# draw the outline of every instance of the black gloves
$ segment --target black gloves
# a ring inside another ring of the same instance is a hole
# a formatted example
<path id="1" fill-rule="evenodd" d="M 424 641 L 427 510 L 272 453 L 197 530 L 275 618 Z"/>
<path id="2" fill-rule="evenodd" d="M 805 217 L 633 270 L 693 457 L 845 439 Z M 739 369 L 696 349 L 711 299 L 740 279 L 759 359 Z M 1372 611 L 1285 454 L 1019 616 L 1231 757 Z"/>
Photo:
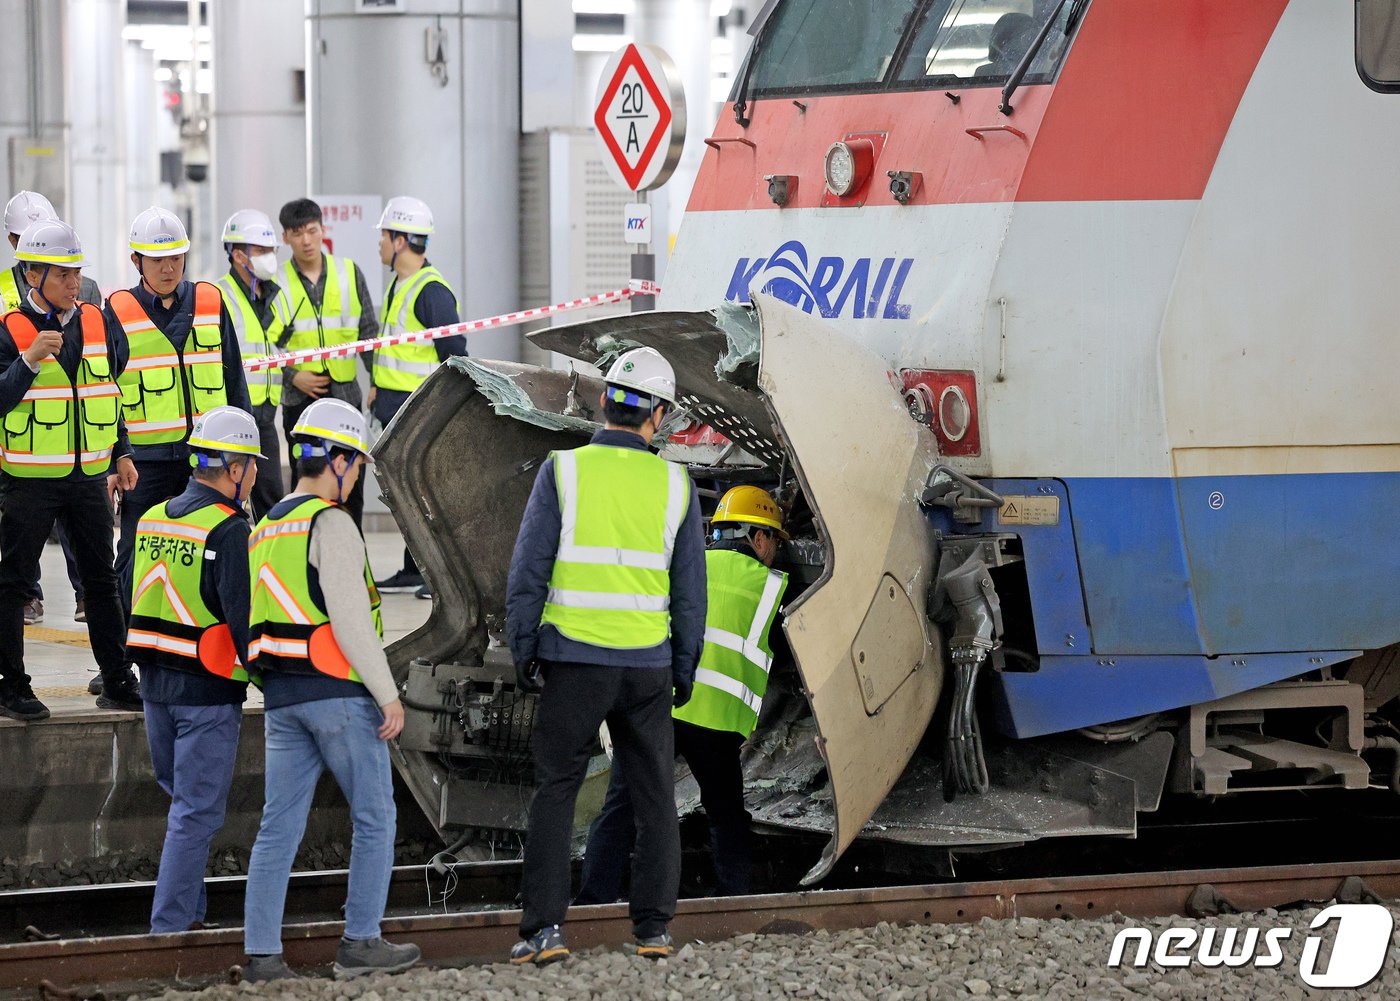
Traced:
<path id="1" fill-rule="evenodd" d="M 673 707 L 680 708 L 690 701 L 692 695 L 693 681 L 689 680 L 673 679 Z"/>
<path id="2" fill-rule="evenodd" d="M 524 693 L 536 694 L 542 692 L 544 684 L 539 661 L 533 658 L 527 661 L 514 663 L 517 688 Z"/>

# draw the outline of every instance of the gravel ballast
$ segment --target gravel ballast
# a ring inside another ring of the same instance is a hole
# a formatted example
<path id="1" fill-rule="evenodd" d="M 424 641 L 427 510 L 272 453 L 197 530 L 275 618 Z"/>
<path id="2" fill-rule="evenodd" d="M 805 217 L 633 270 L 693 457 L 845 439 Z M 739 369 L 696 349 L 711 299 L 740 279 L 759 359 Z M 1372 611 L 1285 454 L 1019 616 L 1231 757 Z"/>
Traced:
<path id="1" fill-rule="evenodd" d="M 635 999 L 720 1001 L 777 998 L 864 999 L 895 1001 L 975 998 L 990 1001 L 1090 1001 L 1131 998 L 1159 1001 L 1285 1001 L 1332 996 L 1400 997 L 1400 952 L 1392 945 L 1378 979 L 1358 991 L 1342 992 L 1306 987 L 1298 974 L 1308 934 L 1323 938 L 1320 968 L 1329 954 L 1333 931 L 1308 932 L 1319 908 L 1195 920 L 1174 918 L 1134 920 L 1117 915 L 1098 920 L 983 919 L 978 924 L 898 926 L 805 935 L 741 935 L 729 941 L 685 944 L 670 960 L 651 962 L 614 950 L 592 950 L 551 966 L 515 968 L 503 962 L 487 966 L 414 970 L 397 976 L 377 975 L 343 983 L 324 978 L 260 985 L 222 985 L 195 992 L 168 989 L 162 996 L 170 1001 L 231 1001 L 263 997 L 325 1001 L 384 1001 L 472 999 L 483 1001 L 562 1001 L 566 999 Z M 1216 939 L 1227 929 L 1260 928 L 1258 956 L 1265 956 L 1264 929 L 1294 928 L 1282 946 L 1283 962 L 1274 968 L 1206 968 L 1194 962 L 1189 968 L 1131 967 L 1131 958 L 1116 970 L 1107 964 L 1117 932 L 1129 927 L 1149 928 L 1155 935 L 1168 928 L 1214 929 Z"/>

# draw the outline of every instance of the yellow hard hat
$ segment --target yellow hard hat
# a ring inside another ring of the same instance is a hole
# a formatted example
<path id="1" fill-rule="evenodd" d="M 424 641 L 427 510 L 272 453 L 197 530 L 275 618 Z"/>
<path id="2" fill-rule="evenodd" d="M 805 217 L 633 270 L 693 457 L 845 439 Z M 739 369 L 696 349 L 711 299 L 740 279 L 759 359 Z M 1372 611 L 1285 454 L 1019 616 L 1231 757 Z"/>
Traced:
<path id="1" fill-rule="evenodd" d="M 783 527 L 781 510 L 768 492 L 757 486 L 743 485 L 731 488 L 721 498 L 712 519 L 712 524 L 731 523 L 751 524 L 773 529 L 783 538 L 789 538 Z"/>

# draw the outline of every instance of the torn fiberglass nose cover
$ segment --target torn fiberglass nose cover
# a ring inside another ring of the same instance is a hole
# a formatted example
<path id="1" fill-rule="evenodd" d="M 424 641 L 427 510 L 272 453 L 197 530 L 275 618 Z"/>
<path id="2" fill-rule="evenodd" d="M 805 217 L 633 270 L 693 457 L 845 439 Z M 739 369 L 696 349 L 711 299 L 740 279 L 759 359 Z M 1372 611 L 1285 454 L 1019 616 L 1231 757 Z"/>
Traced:
<path id="1" fill-rule="evenodd" d="M 576 447 L 597 427 L 591 419 L 603 384 L 596 379 L 511 363 L 455 358 L 440 367 L 406 403 L 373 447 L 378 483 L 409 546 L 432 587 L 434 605 L 427 622 L 386 649 L 390 665 L 400 684 L 408 678 L 411 663 L 478 665 L 509 660 L 500 649 L 485 657 L 492 636 L 503 639 L 507 574 L 517 532 L 539 466 L 551 450 Z M 393 748 L 394 762 L 429 820 L 440 828 L 447 774 L 438 754 L 405 750 Z"/>
<path id="2" fill-rule="evenodd" d="M 812 713 L 815 743 L 828 774 L 832 802 L 829 845 L 804 882 L 820 880 L 862 830 L 904 770 L 934 713 L 946 672 L 941 637 L 924 614 L 936 549 L 917 500 L 937 457 L 933 433 L 910 419 L 888 365 L 829 322 L 759 293 L 752 311 L 643 312 L 532 333 L 534 343 L 593 364 L 635 343 L 656 347 L 673 363 L 682 402 L 773 471 L 784 464 L 799 481 L 827 556 L 820 578 L 785 609 L 784 627 Z M 434 613 L 423 627 L 389 648 L 391 665 L 401 674 L 412 659 L 480 663 L 489 635 L 503 628 L 505 583 L 513 542 L 538 466 L 550 450 L 580 445 L 594 426 L 587 412 L 602 384 L 563 372 L 509 364 L 456 360 L 442 367 L 410 399 L 375 449 L 386 497 L 434 587 Z M 443 767 L 424 754 L 399 753 L 400 764 L 419 803 L 433 816 Z"/>
<path id="3" fill-rule="evenodd" d="M 802 880 L 809 884 L 823 878 L 885 800 L 917 748 L 938 703 L 946 668 L 942 637 L 924 612 L 936 562 L 936 542 L 917 500 L 938 455 L 933 432 L 910 419 L 888 364 L 834 325 L 762 293 L 754 295 L 761 341 L 757 388 L 788 451 L 790 465 L 813 512 L 828 555 L 822 577 L 784 610 L 784 626 L 815 721 L 817 746 L 825 762 L 832 796 L 832 836 L 821 858 Z"/>

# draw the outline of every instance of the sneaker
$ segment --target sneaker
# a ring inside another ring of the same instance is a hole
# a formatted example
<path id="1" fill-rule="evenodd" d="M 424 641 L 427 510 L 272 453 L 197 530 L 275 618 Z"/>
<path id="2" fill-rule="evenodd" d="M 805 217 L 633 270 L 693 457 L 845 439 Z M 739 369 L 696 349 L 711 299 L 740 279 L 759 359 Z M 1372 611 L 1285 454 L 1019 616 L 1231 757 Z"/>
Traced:
<path id="1" fill-rule="evenodd" d="M 334 977 L 339 980 L 371 973 L 397 973 L 409 969 L 422 957 L 419 947 L 413 944 L 391 944 L 381 937 L 365 940 L 355 940 L 341 939 L 334 966 Z"/>
<path id="2" fill-rule="evenodd" d="M 563 960 L 568 957 L 570 953 L 559 925 L 552 925 L 519 942 L 512 948 L 509 959 L 511 964 L 518 965 L 529 963 L 544 965 Z"/>
<path id="3" fill-rule="evenodd" d="M 95 696 L 100 696 L 103 692 L 103 681 L 100 674 L 96 674 L 90 680 L 87 687 L 88 694 Z"/>
<path id="4" fill-rule="evenodd" d="M 33 721 L 45 719 L 50 716 L 50 710 L 35 695 L 30 685 L 24 684 L 0 693 L 0 716 L 25 721 Z"/>
<path id="5" fill-rule="evenodd" d="M 645 937 L 636 937 L 633 943 L 628 944 L 626 951 L 644 958 L 657 959 L 668 957 L 672 955 L 674 951 L 672 937 L 664 932 L 661 936 Z"/>
<path id="6" fill-rule="evenodd" d="M 401 569 L 387 579 L 375 582 L 376 589 L 382 593 L 413 593 L 423 586 L 425 582 L 421 574 L 409 572 Z"/>
<path id="7" fill-rule="evenodd" d="M 426 600 L 432 600 L 432 593 L 427 584 L 425 583 L 414 592 L 416 598 Z"/>
<path id="8" fill-rule="evenodd" d="M 97 698 L 96 703 L 99 708 L 128 711 L 142 712 L 144 708 L 140 693 L 139 684 L 129 670 L 119 684 L 113 685 L 103 683 L 102 692 Z"/>
<path id="9" fill-rule="evenodd" d="M 300 975 L 291 970 L 286 964 L 281 953 L 272 955 L 249 956 L 242 970 L 242 981 L 250 983 L 259 983 L 277 980 L 296 979 L 303 979 Z"/>
<path id="10" fill-rule="evenodd" d="M 25 625 L 33 625 L 42 622 L 44 617 L 44 610 L 42 600 L 34 598 L 27 601 L 23 607 L 23 620 Z"/>
<path id="11" fill-rule="evenodd" d="M 81 623 L 85 623 L 87 619 L 85 607 L 85 599 L 76 597 L 75 602 L 74 620 Z"/>

